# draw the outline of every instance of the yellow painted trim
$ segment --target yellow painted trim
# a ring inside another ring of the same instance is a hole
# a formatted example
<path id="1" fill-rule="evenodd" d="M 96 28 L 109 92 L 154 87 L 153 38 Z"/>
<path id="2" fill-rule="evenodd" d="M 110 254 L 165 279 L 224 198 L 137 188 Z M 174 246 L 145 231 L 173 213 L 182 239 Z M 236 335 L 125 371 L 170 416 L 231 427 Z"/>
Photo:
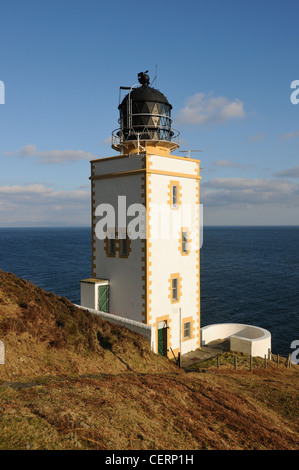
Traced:
<path id="1" fill-rule="evenodd" d="M 91 232 L 92 230 L 91 237 L 91 245 L 92 243 L 91 252 L 92 278 L 96 278 L 96 245 L 95 226 L 96 222 L 95 221 L 95 185 L 93 180 L 91 180 Z M 91 161 L 91 177 L 93 177 L 94 173 L 94 166 Z"/>
<path id="2" fill-rule="evenodd" d="M 149 166 L 149 161 L 146 154 L 142 157 L 144 158 L 143 165 L 143 171 L 141 189 L 141 195 L 143 202 L 146 209 L 146 237 L 142 240 L 142 244 L 141 251 L 142 255 L 141 262 L 143 263 L 142 270 L 143 292 L 142 296 L 143 310 L 142 314 L 143 316 L 143 322 L 146 324 L 150 324 L 151 320 L 151 298 L 152 288 L 151 290 L 152 281 L 150 280 L 151 270 L 150 252 L 151 248 L 151 243 L 149 242 L 150 232 L 150 205 L 151 193 L 150 176 L 147 170 Z"/>
<path id="3" fill-rule="evenodd" d="M 169 153 L 160 155 L 156 153 L 149 153 L 148 151 L 146 152 L 148 156 L 156 156 L 170 158 L 178 160 L 182 160 L 199 164 L 201 163 L 201 160 L 194 159 L 187 157 L 182 157 L 174 155 L 169 154 Z M 134 149 L 134 152 L 125 154 L 118 155 L 107 157 L 99 158 L 91 160 L 91 162 L 97 162 L 113 160 L 117 159 L 130 158 L 131 155 L 136 155 L 137 149 Z M 142 155 L 145 153 L 143 152 L 138 155 Z M 170 150 L 166 149 L 164 150 L 167 152 Z"/>
<path id="4" fill-rule="evenodd" d="M 151 217 L 150 207 L 151 195 L 152 190 L 151 185 L 151 175 L 148 173 L 146 173 L 145 182 L 146 180 L 146 218 L 147 216 L 146 225 L 147 223 L 146 229 L 147 233 L 146 240 L 146 254 L 145 258 L 146 270 L 146 310 L 147 314 L 146 319 L 146 323 L 149 324 L 151 320 L 151 303 L 152 285 L 152 281 L 150 280 L 151 272 L 151 253 L 152 243 L 150 242 L 151 236 L 151 225 L 150 221 Z M 146 154 L 146 160 L 145 165 L 147 170 L 149 166 L 149 159 Z"/>
<path id="5" fill-rule="evenodd" d="M 196 265 L 197 273 L 196 298 L 197 318 L 198 327 L 198 331 L 197 344 L 199 348 L 201 347 L 200 326 L 201 322 L 200 301 L 200 250 L 198 246 L 197 255 Z M 196 189 L 195 193 L 197 204 L 201 203 L 200 202 L 200 185 L 199 180 L 196 185 Z M 197 214 L 196 227 L 197 225 L 197 233 L 199 237 L 200 226 L 200 223 L 199 214 Z"/>
<path id="6" fill-rule="evenodd" d="M 91 278 L 89 279 L 84 279 L 79 281 L 82 283 L 89 283 L 94 284 L 102 282 L 109 283 L 109 280 L 105 279 L 101 279 Z"/>
<path id="7" fill-rule="evenodd" d="M 121 154 L 123 155 L 118 155 L 107 157 L 100 158 L 92 160 L 91 159 L 91 163 L 94 163 L 103 161 L 107 161 L 117 159 L 130 158 L 130 154 Z"/>
<path id="8" fill-rule="evenodd" d="M 146 169 L 142 168 L 139 169 L 131 170 L 120 172 L 103 174 L 99 175 L 96 175 L 90 178 L 91 179 L 96 180 L 110 178 L 125 176 L 133 174 L 142 174 L 146 172 Z"/>
<path id="9" fill-rule="evenodd" d="M 147 264 L 146 260 L 147 240 L 142 238 L 141 243 L 141 260 L 142 264 L 141 268 L 142 272 L 142 282 L 143 286 L 142 295 L 142 310 L 141 314 L 143 323 L 148 324 L 147 315 Z M 146 208 L 146 174 L 144 173 L 141 177 L 141 200 Z M 144 160 L 143 165 L 145 168 L 146 164 L 146 158 L 144 155 Z M 143 260 L 144 257 L 144 262 Z"/>
<path id="10" fill-rule="evenodd" d="M 175 142 L 156 140 L 157 141 L 149 140 L 139 140 L 140 147 L 144 148 L 146 152 L 152 151 L 159 155 L 169 154 L 172 151 L 176 150 L 180 146 Z M 138 144 L 137 140 L 131 140 L 112 146 L 115 150 L 120 151 L 122 155 L 130 153 L 138 153 Z"/>
<path id="11" fill-rule="evenodd" d="M 195 175 L 196 174 L 180 173 L 167 171 L 157 170 L 150 170 L 150 173 L 154 174 L 171 176 L 174 177 L 186 178 L 190 179 L 199 180 L 201 179 L 201 176 Z"/>
<path id="12" fill-rule="evenodd" d="M 182 157 L 169 154 L 167 155 L 158 155 L 156 156 L 163 157 L 170 158 L 178 160 L 183 160 L 189 162 L 191 162 L 199 164 L 202 162 L 199 160 L 186 157 Z M 155 156 L 157 155 L 154 153 L 150 154 L 153 156 Z"/>
<path id="13" fill-rule="evenodd" d="M 139 168 L 141 169 L 130 170 L 122 172 L 110 173 L 98 175 L 91 176 L 89 180 L 96 180 L 112 178 L 138 174 L 143 174 L 145 173 L 150 174 L 165 175 L 175 177 L 186 178 L 190 179 L 199 180 L 201 179 L 201 177 L 197 175 L 181 173 L 172 172 L 159 170 L 154 170 L 143 168 Z"/>

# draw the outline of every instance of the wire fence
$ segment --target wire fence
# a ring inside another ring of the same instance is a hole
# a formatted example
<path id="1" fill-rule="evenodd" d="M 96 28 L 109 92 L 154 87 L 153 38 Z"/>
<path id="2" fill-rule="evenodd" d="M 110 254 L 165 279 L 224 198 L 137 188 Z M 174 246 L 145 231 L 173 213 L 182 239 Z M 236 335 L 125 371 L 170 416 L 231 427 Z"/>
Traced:
<path id="1" fill-rule="evenodd" d="M 258 369 L 265 368 L 264 369 L 276 367 L 287 369 L 297 366 L 291 361 L 291 354 L 289 354 L 287 358 L 283 357 L 278 354 L 269 353 L 263 357 L 254 357 L 250 355 L 244 355 L 229 353 L 224 353 L 219 356 L 215 356 L 200 363 L 195 364 L 191 366 L 183 367 L 186 372 L 200 372 L 205 369 L 206 370 L 212 368 L 220 369 L 224 367 L 236 370 L 245 369 L 252 371 L 253 369 L 260 368 Z"/>

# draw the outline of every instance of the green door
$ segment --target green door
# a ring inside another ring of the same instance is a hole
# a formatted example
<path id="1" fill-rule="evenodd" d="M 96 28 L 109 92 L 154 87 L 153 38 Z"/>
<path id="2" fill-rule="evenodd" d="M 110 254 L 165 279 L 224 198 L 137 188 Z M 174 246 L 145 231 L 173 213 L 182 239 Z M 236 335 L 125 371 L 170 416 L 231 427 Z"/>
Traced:
<path id="1" fill-rule="evenodd" d="M 158 329 L 158 352 L 160 355 L 167 356 L 167 327 L 165 326 L 163 327 Z"/>
<path id="2" fill-rule="evenodd" d="M 108 313 L 109 307 L 109 286 L 107 285 L 100 285 L 98 288 L 98 310 Z"/>

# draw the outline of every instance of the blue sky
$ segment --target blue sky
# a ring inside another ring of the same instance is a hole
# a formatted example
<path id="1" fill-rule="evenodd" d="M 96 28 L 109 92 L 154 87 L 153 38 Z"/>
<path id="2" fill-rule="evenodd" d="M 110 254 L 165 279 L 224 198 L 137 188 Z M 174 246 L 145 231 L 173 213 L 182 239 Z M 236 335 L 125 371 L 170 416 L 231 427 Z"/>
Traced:
<path id="1" fill-rule="evenodd" d="M 291 104 L 291 81 L 299 80 L 298 57 L 298 23 L 296 1 L 262 0 L 248 2 L 237 0 L 123 2 L 103 2 L 99 0 L 0 0 L 0 80 L 5 84 L 5 104 L 0 104 L 0 226 L 77 226 L 90 224 L 89 159 L 116 155 L 108 143 L 112 130 L 117 127 L 119 86 L 130 86 L 137 83 L 137 72 L 148 70 L 152 80 L 157 66 L 157 78 L 153 86 L 163 92 L 173 106 L 173 126 L 180 131 L 181 149 L 203 149 L 202 153 L 192 154 L 201 160 L 202 171 L 201 194 L 205 225 L 299 225 L 299 105 Z"/>

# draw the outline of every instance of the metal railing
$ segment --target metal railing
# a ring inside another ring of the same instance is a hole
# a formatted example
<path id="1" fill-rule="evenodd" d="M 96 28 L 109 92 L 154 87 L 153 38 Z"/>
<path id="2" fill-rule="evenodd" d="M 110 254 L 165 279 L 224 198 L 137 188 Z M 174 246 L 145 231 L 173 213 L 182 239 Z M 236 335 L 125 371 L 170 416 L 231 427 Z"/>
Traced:
<path id="1" fill-rule="evenodd" d="M 139 126 L 135 126 L 128 129 L 119 128 L 114 130 L 111 137 L 111 143 L 112 147 L 117 146 L 130 141 L 164 141 L 173 143 L 179 146 L 179 137 L 180 133 L 176 129 L 170 128 L 166 126 L 150 127 L 141 125 Z"/>

